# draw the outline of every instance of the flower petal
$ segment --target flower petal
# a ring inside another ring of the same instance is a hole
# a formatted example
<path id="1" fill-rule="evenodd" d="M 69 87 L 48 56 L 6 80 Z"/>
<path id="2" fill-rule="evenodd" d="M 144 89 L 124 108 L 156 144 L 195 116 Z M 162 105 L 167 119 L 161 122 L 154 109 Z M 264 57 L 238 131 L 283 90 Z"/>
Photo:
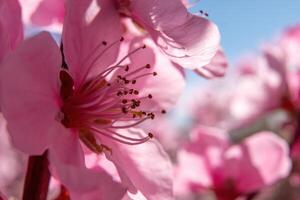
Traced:
<path id="1" fill-rule="evenodd" d="M 233 146 L 227 151 L 225 156 L 226 162 L 226 167 L 222 170 L 230 177 L 236 181 L 236 185 L 239 191 L 244 192 L 252 192 L 264 186 L 269 185 L 280 179 L 285 177 L 289 174 L 291 167 L 291 161 L 289 157 L 289 152 L 287 143 L 282 139 L 276 135 L 270 132 L 260 132 L 248 138 L 242 143 L 239 145 Z"/>
<path id="2" fill-rule="evenodd" d="M 50 159 L 52 173 L 67 187 L 73 199 L 93 199 L 97 194 L 99 199 L 113 199 L 117 200 L 121 198 L 124 194 L 126 190 L 118 183 L 113 180 L 112 176 L 102 169 L 101 168 L 89 169 L 85 168 L 84 156 L 83 152 L 78 136 L 75 132 L 68 130 L 61 125 L 57 127 L 57 132 L 59 132 L 61 136 L 52 138 L 51 146 L 49 150 L 49 161 Z"/>
<path id="3" fill-rule="evenodd" d="M 75 84 L 82 80 L 82 79 L 86 74 L 90 67 L 92 67 L 92 71 L 106 68 L 107 67 L 114 62 L 117 57 L 118 53 L 119 42 L 121 35 L 119 16 L 115 10 L 114 3 L 109 0 L 88 0 L 84 1 L 78 0 L 68 0 L 66 4 L 66 8 L 63 35 L 63 43 L 66 60 L 70 71 L 77 82 Z M 117 42 L 112 47 L 108 48 L 113 42 Z M 108 44 L 106 45 L 102 44 L 104 40 Z M 89 74 L 93 74 L 89 70 Z"/>
<path id="4" fill-rule="evenodd" d="M 35 10 L 30 17 L 32 23 L 41 26 L 48 26 L 52 24 L 60 24 L 61 27 L 63 22 L 64 16 L 64 0 L 42 0 L 38 5 Z"/>
<path id="5" fill-rule="evenodd" d="M 124 69 L 118 70 L 118 74 L 124 75 L 147 65 L 148 63 L 150 66 L 149 70 L 145 68 L 138 74 L 133 75 L 129 78 L 136 80 L 136 84 L 133 85 L 134 88 L 138 90 L 141 97 L 146 97 L 150 94 L 154 97 L 150 99 L 144 99 L 141 105 L 143 109 L 148 110 L 156 110 L 167 109 L 175 105 L 181 94 L 185 86 L 185 81 L 184 72 L 178 68 L 178 65 L 174 64 L 161 53 L 154 44 L 148 37 L 136 37 L 131 40 L 126 40 L 122 46 L 122 52 L 132 52 L 138 48 L 143 47 L 141 46 L 146 45 L 146 49 L 141 49 L 134 53 L 129 56 L 129 72 L 124 71 Z M 140 78 L 133 78 L 145 74 L 149 74 Z M 172 85 L 172 90 L 170 90 L 170 85 Z M 156 73 L 155 77 L 152 73 Z"/>
<path id="6" fill-rule="evenodd" d="M 217 77 L 221 77 L 225 75 L 228 65 L 228 63 L 223 50 L 221 49 L 218 50 L 218 51 L 212 59 L 212 61 L 207 65 L 202 67 L 198 67 L 198 68 L 194 70 L 200 75 L 204 77 L 209 79 Z"/>
<path id="7" fill-rule="evenodd" d="M 128 187 L 130 192 L 135 193 L 139 190 L 148 200 L 156 200 L 158 199 L 163 200 L 172 199 L 172 183 L 171 164 L 167 155 L 159 144 L 153 139 L 142 144 L 133 146 L 116 143 L 110 140 L 102 140 L 103 143 L 109 146 L 112 150 L 112 154 L 107 153 L 106 155 L 116 166 L 119 171 L 120 176 L 123 183 Z M 141 137 L 146 134 L 140 129 L 130 128 L 132 129 L 122 130 L 122 134 L 132 135 L 136 137 Z"/>
<path id="8" fill-rule="evenodd" d="M 164 52 L 175 62 L 186 68 L 194 69 L 208 64 L 216 53 L 218 49 L 220 41 L 220 35 L 218 29 L 215 24 L 214 24 L 207 19 L 196 15 L 190 14 L 180 0 L 159 0 L 155 1 L 151 0 L 133 0 L 131 2 L 130 9 L 134 18 L 147 29 L 163 52 Z"/>
<path id="9" fill-rule="evenodd" d="M 7 1 L 1 1 L 0 4 L 0 58 L 0 62 L 6 54 L 10 51 L 12 50 L 22 41 L 23 37 L 23 27 L 21 19 L 21 9 L 19 4 L 17 0 L 11 0 Z"/>
<path id="10" fill-rule="evenodd" d="M 12 137 L 12 141 L 15 146 L 26 153 L 31 154 L 41 154 L 49 147 L 48 135 L 52 133 L 51 127 L 57 122 L 55 119 L 59 111 L 58 93 L 58 76 L 61 64 L 61 58 L 59 50 L 54 40 L 49 34 L 44 32 L 27 40 L 3 62 L 1 74 L 1 100 L 4 117 L 7 119 L 8 129 Z"/>
<path id="11" fill-rule="evenodd" d="M 228 146 L 228 139 L 226 133 L 219 129 L 209 127 L 201 126 L 197 126 L 193 131 L 191 137 L 191 142 L 187 144 L 185 148 L 179 152 L 179 165 L 177 169 L 177 179 L 180 179 L 181 185 L 187 187 L 189 190 L 205 188 L 212 186 L 214 183 L 213 176 L 216 168 L 222 165 L 222 155 Z"/>

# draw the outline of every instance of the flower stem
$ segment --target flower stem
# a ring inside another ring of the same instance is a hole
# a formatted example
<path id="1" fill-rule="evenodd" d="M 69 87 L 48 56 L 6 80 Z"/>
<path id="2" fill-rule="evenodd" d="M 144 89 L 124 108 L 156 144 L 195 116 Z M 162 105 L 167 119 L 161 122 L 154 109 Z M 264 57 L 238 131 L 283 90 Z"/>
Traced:
<path id="1" fill-rule="evenodd" d="M 50 178 L 50 173 L 48 167 L 49 161 L 48 163 L 47 152 L 46 150 L 41 156 L 30 156 L 29 158 L 24 187 L 23 192 L 23 200 L 46 200 Z"/>

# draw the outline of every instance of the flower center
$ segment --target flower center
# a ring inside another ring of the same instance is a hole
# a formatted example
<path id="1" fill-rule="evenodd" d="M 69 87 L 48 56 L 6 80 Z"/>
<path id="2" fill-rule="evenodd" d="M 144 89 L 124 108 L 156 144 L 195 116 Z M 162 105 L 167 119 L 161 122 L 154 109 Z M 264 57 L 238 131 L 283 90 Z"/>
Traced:
<path id="1" fill-rule="evenodd" d="M 72 77 L 66 69 L 62 69 L 59 76 L 61 82 L 60 93 L 63 103 L 61 109 L 62 116 L 61 123 L 67 128 L 75 129 L 79 133 L 79 137 L 84 144 L 91 150 L 96 153 L 100 153 L 104 150 L 112 151 L 109 147 L 98 143 L 96 136 L 105 137 L 127 145 L 135 145 L 143 143 L 154 137 L 152 133 L 148 133 L 148 135 L 138 138 L 128 135 L 122 134 L 122 129 L 125 129 L 136 126 L 150 119 L 154 119 L 155 113 L 140 109 L 142 104 L 145 99 L 152 99 L 152 95 L 140 96 L 140 92 L 134 88 L 137 81 L 146 76 L 156 76 L 157 72 L 149 72 L 151 66 L 148 64 L 132 71 L 128 65 L 120 65 L 125 58 L 139 50 L 145 49 L 145 45 L 131 52 L 115 65 L 108 68 L 91 78 L 85 78 L 83 82 L 77 87 L 74 86 L 74 81 Z M 104 41 L 102 45 L 108 45 Z M 163 109 L 162 113 L 166 113 Z"/>

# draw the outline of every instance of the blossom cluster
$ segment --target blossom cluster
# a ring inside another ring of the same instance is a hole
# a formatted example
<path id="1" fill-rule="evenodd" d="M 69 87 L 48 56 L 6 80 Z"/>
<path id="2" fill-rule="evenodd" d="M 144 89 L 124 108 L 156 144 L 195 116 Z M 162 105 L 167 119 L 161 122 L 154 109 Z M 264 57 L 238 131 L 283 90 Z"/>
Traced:
<path id="1" fill-rule="evenodd" d="M 225 75 L 228 65 L 224 50 L 221 46 L 219 30 L 204 11 L 193 13 L 188 12 L 189 2 L 182 0 L 0 0 L 0 196 L 0 200 L 16 199 L 31 200 L 170 200 L 211 199 L 228 200 L 241 199 L 264 199 L 290 195 L 289 199 L 299 199 L 300 178 L 300 91 L 300 25 L 289 27 L 274 41 L 263 44 L 258 54 L 245 56 L 223 80 L 217 80 Z M 185 70 L 192 70 L 201 78 L 205 78 L 206 86 L 197 88 L 196 95 L 190 95 L 184 107 L 189 116 L 181 128 L 170 117 L 186 87 Z"/>

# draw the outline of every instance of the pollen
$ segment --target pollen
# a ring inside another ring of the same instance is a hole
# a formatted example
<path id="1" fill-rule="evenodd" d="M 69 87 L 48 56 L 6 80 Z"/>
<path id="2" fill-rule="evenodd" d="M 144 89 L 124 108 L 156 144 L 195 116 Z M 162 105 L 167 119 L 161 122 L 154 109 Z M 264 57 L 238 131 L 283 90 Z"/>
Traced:
<path id="1" fill-rule="evenodd" d="M 144 49 L 144 44 L 142 46 L 130 52 L 118 62 L 114 65 L 107 68 L 91 77 L 86 73 L 83 80 L 78 84 L 74 84 L 75 81 L 67 70 L 63 69 L 60 73 L 60 94 L 62 99 L 62 103 L 59 120 L 67 128 L 71 128 L 78 131 L 80 140 L 93 152 L 98 154 L 106 151 L 110 152 L 114 151 L 100 142 L 103 137 L 128 145 L 138 145 L 146 142 L 154 137 L 151 132 L 143 136 L 130 135 L 128 129 L 136 126 L 144 122 L 155 118 L 155 112 L 144 110 L 143 105 L 144 100 L 148 99 L 152 99 L 152 93 L 144 96 L 134 86 L 137 81 L 143 81 L 144 77 L 149 77 L 157 75 L 157 73 L 149 71 L 151 68 L 150 63 L 135 69 L 128 65 L 122 65 L 122 62 L 131 55 Z M 103 54 L 114 46 L 123 41 L 124 37 L 111 44 L 103 40 L 98 46 L 105 46 L 103 51 L 99 53 L 96 48 L 97 55 L 91 55 L 90 58 L 95 58 L 100 59 Z M 97 61 L 91 59 L 89 66 L 93 66 Z"/>

